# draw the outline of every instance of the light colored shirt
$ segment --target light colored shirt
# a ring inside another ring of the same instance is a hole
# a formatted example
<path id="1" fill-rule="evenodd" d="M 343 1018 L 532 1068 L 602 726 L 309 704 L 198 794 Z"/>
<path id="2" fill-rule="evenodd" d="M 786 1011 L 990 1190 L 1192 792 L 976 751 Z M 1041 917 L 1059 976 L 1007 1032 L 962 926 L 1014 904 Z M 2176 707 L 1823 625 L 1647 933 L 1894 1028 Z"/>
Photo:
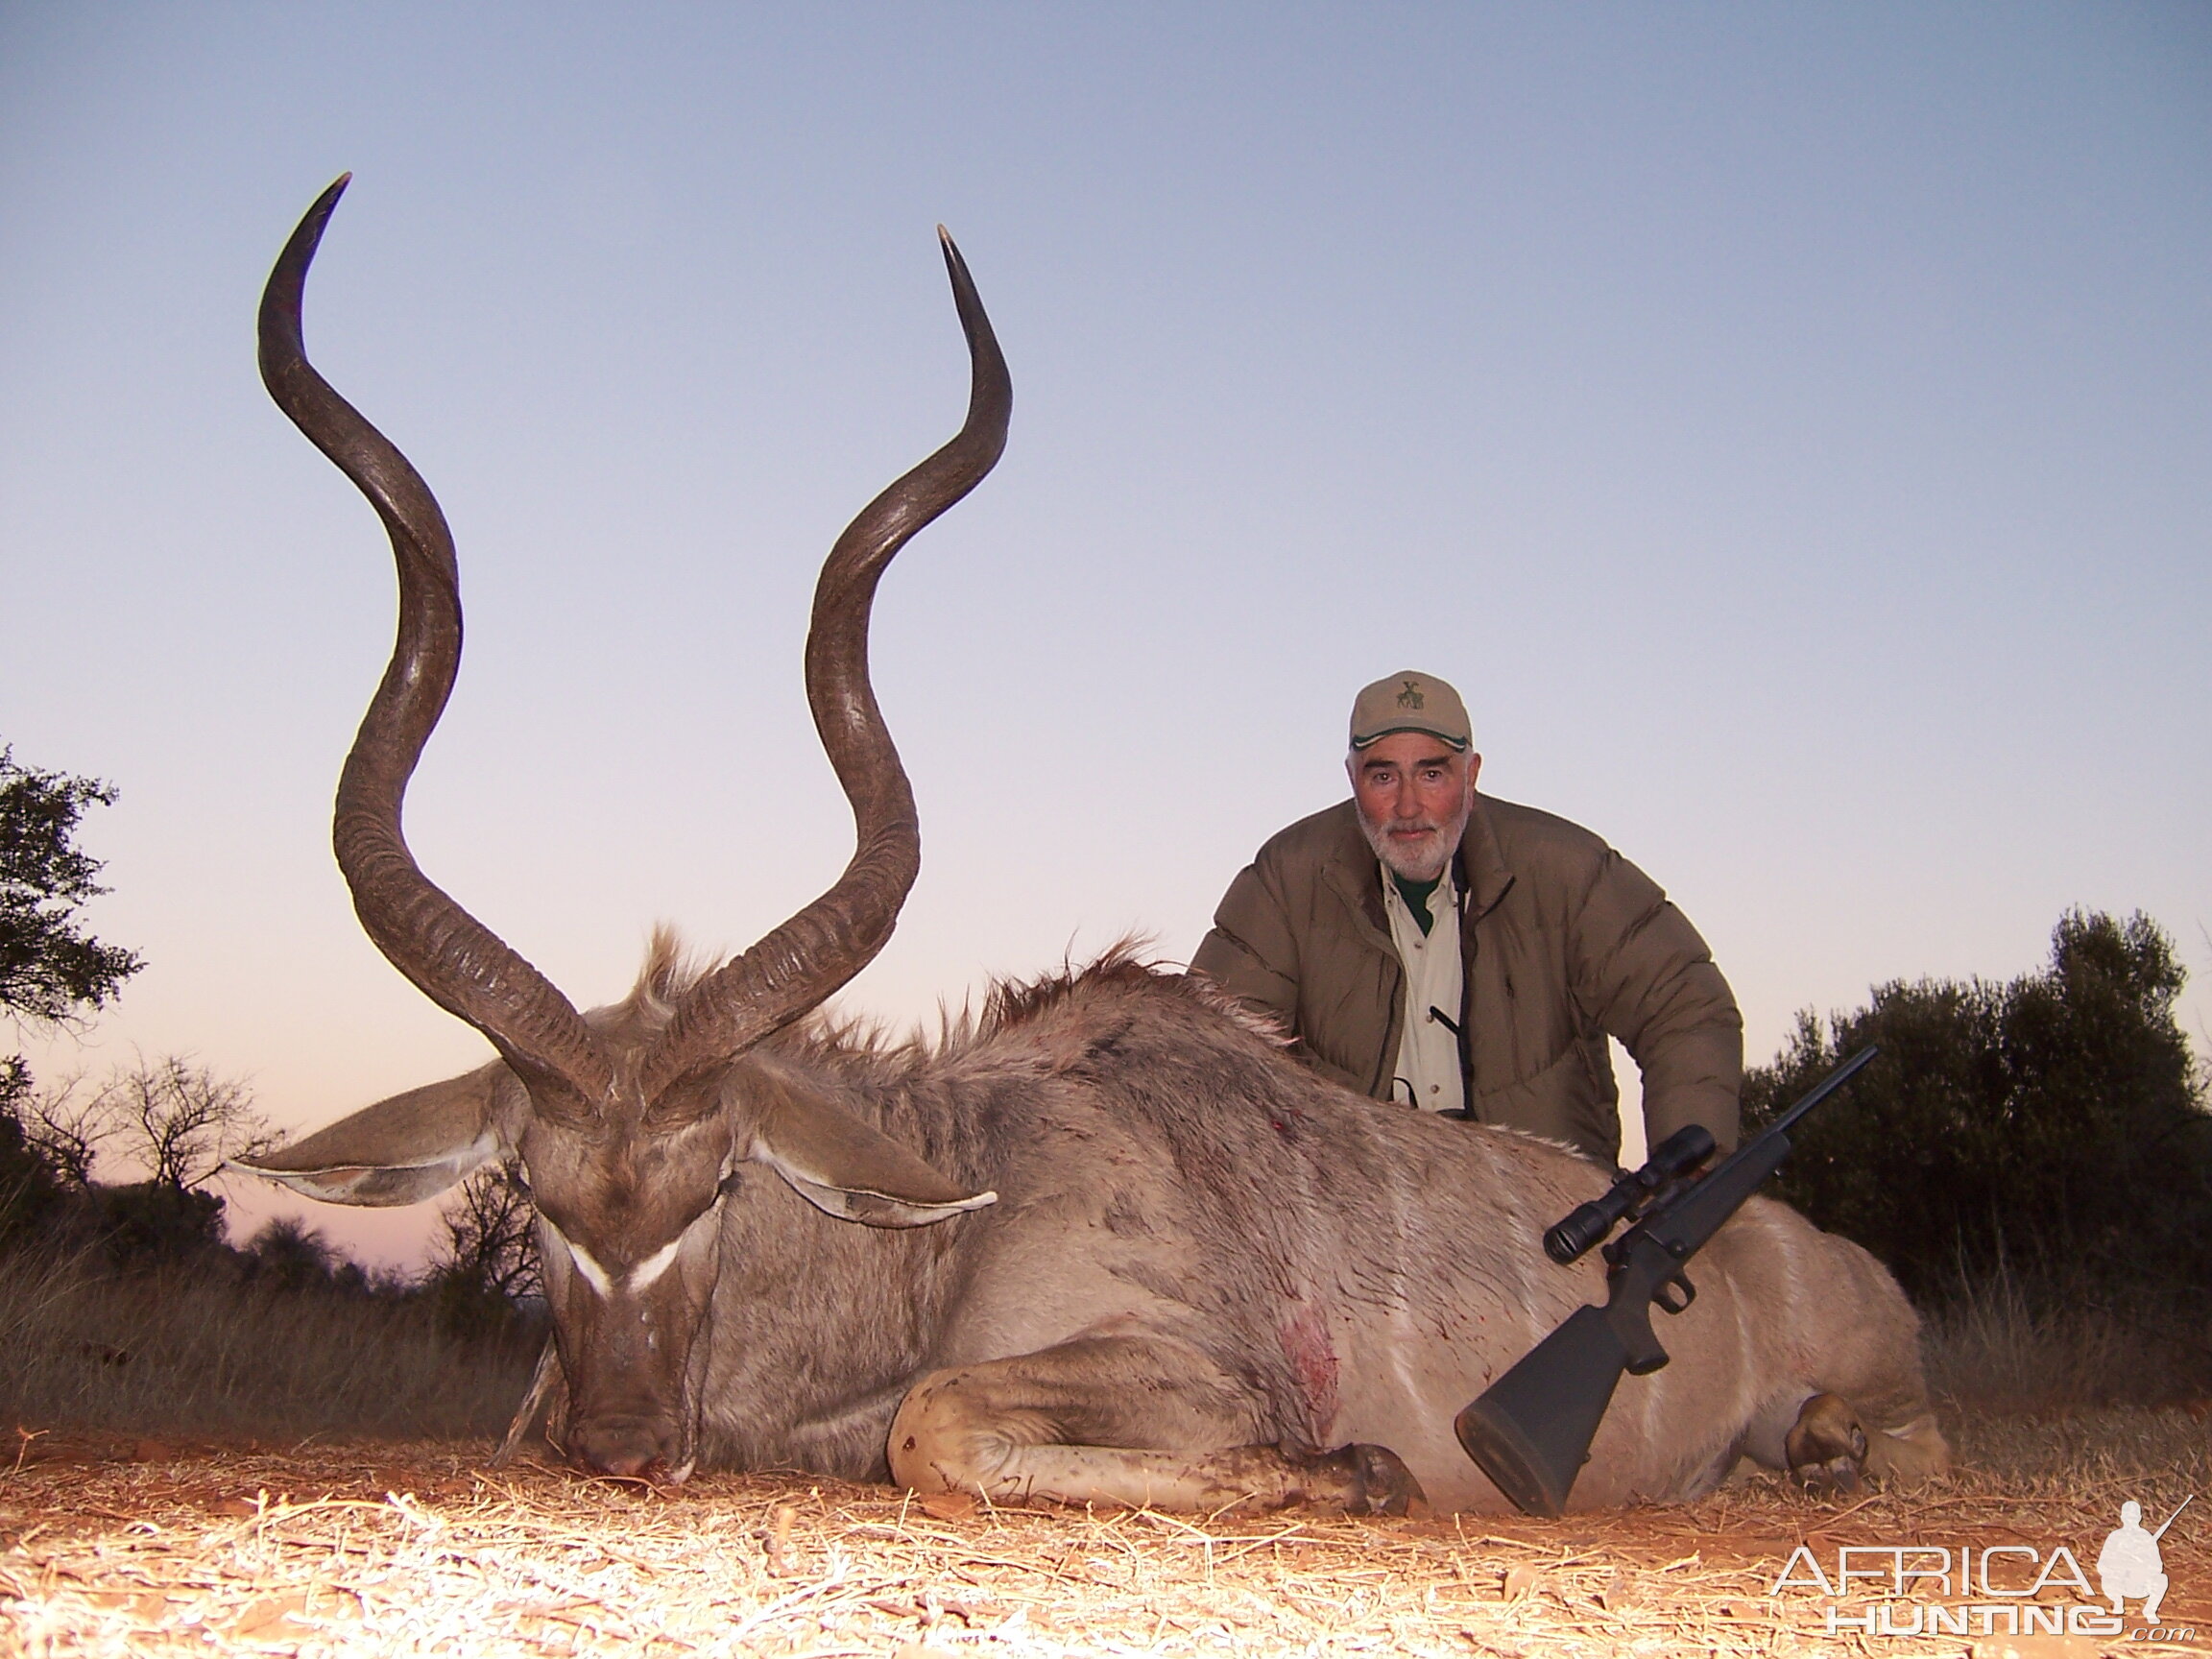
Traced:
<path id="1" fill-rule="evenodd" d="M 1459 913 L 1452 876 L 1449 869 L 1428 899 L 1431 926 L 1425 936 L 1396 883 L 1379 864 L 1385 910 L 1404 973 L 1405 1017 L 1391 1096 L 1428 1111 L 1459 1111 L 1465 1104 L 1458 1041 L 1453 1027 L 1431 1012 L 1441 1009 L 1446 1021 L 1458 1022 L 1462 1006 L 1463 969 L 1460 950 Z"/>

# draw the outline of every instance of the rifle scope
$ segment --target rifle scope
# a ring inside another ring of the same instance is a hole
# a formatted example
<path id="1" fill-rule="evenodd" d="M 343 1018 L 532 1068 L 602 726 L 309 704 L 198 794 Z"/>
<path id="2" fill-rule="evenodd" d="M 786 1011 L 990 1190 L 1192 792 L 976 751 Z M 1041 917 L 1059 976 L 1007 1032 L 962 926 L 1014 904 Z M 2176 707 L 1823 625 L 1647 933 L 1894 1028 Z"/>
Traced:
<path id="1" fill-rule="evenodd" d="M 1545 1233 L 1542 1242 L 1547 1255 L 1558 1264 L 1568 1265 L 1606 1238 L 1616 1224 L 1639 1209 L 1665 1187 L 1701 1165 L 1715 1151 L 1716 1143 L 1710 1132 L 1700 1125 L 1690 1123 L 1664 1140 L 1639 1169 L 1620 1179 L 1601 1198 L 1581 1205 Z"/>

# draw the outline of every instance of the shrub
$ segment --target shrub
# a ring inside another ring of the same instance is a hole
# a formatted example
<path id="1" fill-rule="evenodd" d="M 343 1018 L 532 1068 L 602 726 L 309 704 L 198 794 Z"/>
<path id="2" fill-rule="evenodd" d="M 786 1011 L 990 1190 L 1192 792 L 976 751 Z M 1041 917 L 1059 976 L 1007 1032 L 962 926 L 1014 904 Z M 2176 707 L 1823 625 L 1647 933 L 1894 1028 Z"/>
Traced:
<path id="1" fill-rule="evenodd" d="M 1885 1261 L 1916 1298 L 1957 1301 L 2006 1274 L 2031 1301 L 2054 1303 L 2090 1296 L 2140 1304 L 2145 1294 L 2201 1309 L 2212 1284 L 2212 1123 L 2174 1006 L 2185 978 L 2169 938 L 2147 917 L 2071 912 L 2056 927 L 2049 965 L 2010 982 L 1927 980 L 1879 985 L 1865 1007 L 1821 1020 L 1807 1010 L 1775 1063 L 1748 1073 L 1744 1098 L 1747 1128 L 1768 1120 L 1840 1059 L 1870 1041 L 1883 1050 L 1848 1090 L 1801 1124 L 1775 1190 L 1823 1227 L 1855 1238 Z"/>

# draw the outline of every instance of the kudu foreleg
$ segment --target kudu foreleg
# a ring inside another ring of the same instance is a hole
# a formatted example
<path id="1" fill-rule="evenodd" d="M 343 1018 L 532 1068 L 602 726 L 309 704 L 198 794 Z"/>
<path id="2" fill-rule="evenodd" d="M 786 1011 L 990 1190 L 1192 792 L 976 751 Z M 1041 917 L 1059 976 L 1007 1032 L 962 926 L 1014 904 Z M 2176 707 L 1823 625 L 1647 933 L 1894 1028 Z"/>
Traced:
<path id="1" fill-rule="evenodd" d="M 1305 1456 L 1254 1441 L 1259 1425 L 1244 1391 L 1192 1348 L 1164 1338 L 1083 1338 L 1012 1358 L 947 1368 L 926 1375 L 907 1394 L 893 1421 L 888 1452 L 895 1480 L 920 1492 L 969 1491 L 996 1501 L 1046 1500 L 1075 1505 L 1100 1503 L 1195 1512 L 1308 1504 L 1345 1512 L 1404 1514 L 1427 1508 L 1420 1485 L 1393 1453 L 1362 1444 Z"/>

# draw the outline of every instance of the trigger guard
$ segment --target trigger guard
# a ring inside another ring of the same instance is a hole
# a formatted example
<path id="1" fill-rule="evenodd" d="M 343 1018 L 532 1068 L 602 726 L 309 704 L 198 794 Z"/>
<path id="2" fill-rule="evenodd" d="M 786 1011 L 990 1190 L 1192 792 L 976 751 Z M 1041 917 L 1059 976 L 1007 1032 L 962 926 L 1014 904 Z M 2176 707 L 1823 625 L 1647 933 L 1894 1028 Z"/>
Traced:
<path id="1" fill-rule="evenodd" d="M 1695 1286 L 1685 1274 L 1678 1273 L 1660 1285 L 1653 1292 L 1653 1302 L 1670 1315 L 1679 1315 L 1695 1302 L 1696 1295 Z"/>

